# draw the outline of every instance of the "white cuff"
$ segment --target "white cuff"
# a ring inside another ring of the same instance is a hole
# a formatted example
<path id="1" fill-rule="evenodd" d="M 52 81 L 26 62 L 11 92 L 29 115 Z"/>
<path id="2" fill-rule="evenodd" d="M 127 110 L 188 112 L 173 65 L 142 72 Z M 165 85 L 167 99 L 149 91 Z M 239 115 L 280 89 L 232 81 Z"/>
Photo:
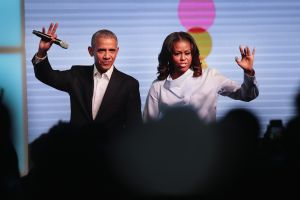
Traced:
<path id="1" fill-rule="evenodd" d="M 41 58 L 37 56 L 37 52 L 34 57 L 34 61 L 33 59 L 34 64 L 38 64 L 39 63 L 47 58 L 47 55 Z"/>

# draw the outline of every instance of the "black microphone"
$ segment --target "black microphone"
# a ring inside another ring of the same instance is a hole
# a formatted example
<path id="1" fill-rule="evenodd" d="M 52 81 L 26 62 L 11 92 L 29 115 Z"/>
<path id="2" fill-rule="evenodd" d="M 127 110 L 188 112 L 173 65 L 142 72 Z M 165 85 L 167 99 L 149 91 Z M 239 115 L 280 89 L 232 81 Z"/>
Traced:
<path id="1" fill-rule="evenodd" d="M 33 31 L 32 33 L 41 38 L 47 41 L 50 41 L 51 40 L 51 36 L 42 32 L 34 30 Z M 54 42 L 56 44 L 65 49 L 69 48 L 68 47 L 68 44 L 65 42 L 61 40 L 56 38 Z"/>

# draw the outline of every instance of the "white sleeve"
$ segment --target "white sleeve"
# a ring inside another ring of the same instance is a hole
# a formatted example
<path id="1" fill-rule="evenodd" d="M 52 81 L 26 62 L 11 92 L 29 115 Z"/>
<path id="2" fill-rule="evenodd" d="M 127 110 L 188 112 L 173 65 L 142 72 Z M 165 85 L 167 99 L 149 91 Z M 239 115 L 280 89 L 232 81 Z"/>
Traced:
<path id="1" fill-rule="evenodd" d="M 35 64 L 38 64 L 39 63 L 47 58 L 47 55 L 42 58 L 38 57 L 37 54 L 35 54 L 34 59 L 31 61 Z"/>
<path id="2" fill-rule="evenodd" d="M 143 113 L 143 118 L 144 122 L 148 122 L 150 121 L 157 120 L 159 117 L 160 110 L 159 109 L 158 95 L 159 91 L 158 92 L 157 83 L 156 85 L 155 82 L 151 85 L 151 87 L 148 93 L 144 108 Z"/>
<path id="3" fill-rule="evenodd" d="M 250 76 L 246 74 L 244 74 L 244 80 L 242 84 L 238 85 L 236 82 L 229 79 L 219 74 L 222 80 L 218 93 L 224 96 L 227 96 L 233 99 L 245 101 L 250 101 L 256 98 L 259 94 L 257 83 L 255 76 Z"/>

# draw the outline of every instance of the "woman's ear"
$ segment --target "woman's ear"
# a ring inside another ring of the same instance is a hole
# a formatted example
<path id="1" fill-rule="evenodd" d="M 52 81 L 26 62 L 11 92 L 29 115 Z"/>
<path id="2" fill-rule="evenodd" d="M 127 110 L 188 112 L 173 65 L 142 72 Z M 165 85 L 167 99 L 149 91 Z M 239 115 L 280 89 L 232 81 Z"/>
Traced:
<path id="1" fill-rule="evenodd" d="M 94 55 L 93 48 L 89 46 L 88 49 L 88 51 L 91 57 L 95 56 Z"/>

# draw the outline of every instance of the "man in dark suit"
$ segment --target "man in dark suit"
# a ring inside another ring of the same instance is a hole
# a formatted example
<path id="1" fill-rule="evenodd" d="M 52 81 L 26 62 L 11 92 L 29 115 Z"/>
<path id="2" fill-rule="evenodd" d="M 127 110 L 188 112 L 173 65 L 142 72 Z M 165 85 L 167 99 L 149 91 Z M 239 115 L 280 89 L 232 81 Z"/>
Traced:
<path id="1" fill-rule="evenodd" d="M 47 56 L 47 52 L 57 37 L 56 32 L 58 24 L 51 23 L 47 32 L 47 34 L 51 36 L 51 40 L 41 39 L 38 51 L 32 60 L 34 67 L 35 76 L 42 82 L 52 87 L 69 93 L 71 106 L 71 116 L 70 123 L 76 125 L 80 126 L 96 122 L 100 124 L 105 125 L 108 130 L 116 130 L 131 127 L 142 123 L 141 114 L 141 104 L 138 81 L 132 77 L 121 72 L 115 68 L 114 63 L 119 50 L 117 36 L 112 32 L 105 29 L 97 31 L 92 37 L 91 41 L 91 45 L 88 49 L 90 55 L 94 57 L 94 64 L 90 66 L 72 66 L 71 69 L 63 71 L 53 70 L 50 64 Z M 43 27 L 42 32 L 45 33 L 45 28 Z"/>

